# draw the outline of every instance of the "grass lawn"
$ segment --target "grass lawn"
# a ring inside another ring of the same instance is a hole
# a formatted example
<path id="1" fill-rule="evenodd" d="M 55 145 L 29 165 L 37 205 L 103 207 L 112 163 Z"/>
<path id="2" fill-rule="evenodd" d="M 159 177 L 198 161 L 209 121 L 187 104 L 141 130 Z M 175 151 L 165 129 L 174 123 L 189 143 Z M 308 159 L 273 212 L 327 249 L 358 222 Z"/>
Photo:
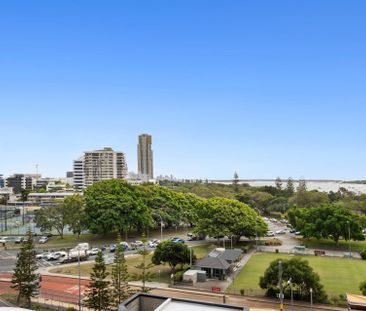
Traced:
<path id="1" fill-rule="evenodd" d="M 336 244 L 333 240 L 327 239 L 322 239 L 318 240 L 314 238 L 310 238 L 312 239 L 298 239 L 302 245 L 306 245 L 309 248 L 318 248 L 332 250 L 339 250 L 347 252 L 349 249 L 349 242 L 340 239 L 338 247 Z M 351 241 L 351 251 L 355 251 L 362 252 L 360 251 L 366 250 L 366 241 Z"/>
<path id="2" fill-rule="evenodd" d="M 155 274 L 153 281 L 166 283 L 170 283 L 170 277 L 171 271 L 169 265 L 158 265 L 153 267 L 149 270 Z M 134 267 L 142 262 L 142 255 L 132 255 L 126 256 L 126 260 L 129 272 L 132 276 L 134 273 L 138 273 L 142 272 Z M 78 275 L 78 267 L 75 263 L 75 265 L 64 267 L 61 266 L 51 270 L 49 272 L 56 273 L 74 275 Z M 215 246 L 213 245 L 202 245 L 193 247 L 193 251 L 196 256 L 199 259 L 207 255 Z M 92 263 L 87 263 L 80 266 L 81 275 L 88 277 L 94 264 Z M 152 252 L 147 257 L 146 262 L 149 263 L 151 262 Z M 109 273 L 111 270 L 111 265 L 107 266 Z M 160 269 L 160 275 L 158 274 Z"/>
<path id="3" fill-rule="evenodd" d="M 320 280 L 328 294 L 333 295 L 345 294 L 347 292 L 356 294 L 360 293 L 359 286 L 360 282 L 366 280 L 366 263 L 362 260 L 339 258 L 308 256 L 304 256 L 303 258 L 309 261 L 310 266 L 319 274 Z M 263 253 L 259 253 L 254 255 L 236 278 L 234 284 L 231 285 L 229 289 L 235 290 L 237 292 L 241 289 L 260 289 L 259 284 L 259 279 L 272 261 L 279 258 L 288 259 L 294 256 L 283 254 Z"/>

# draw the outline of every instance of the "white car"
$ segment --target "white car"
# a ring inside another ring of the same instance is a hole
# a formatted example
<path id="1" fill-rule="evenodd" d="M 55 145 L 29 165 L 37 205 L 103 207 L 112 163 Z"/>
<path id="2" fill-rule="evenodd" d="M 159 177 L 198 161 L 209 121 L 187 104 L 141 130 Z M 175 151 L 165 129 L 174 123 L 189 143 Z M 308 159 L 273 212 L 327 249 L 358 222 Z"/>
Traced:
<path id="1" fill-rule="evenodd" d="M 278 230 L 274 233 L 279 234 L 286 234 L 286 231 L 281 229 L 282 230 Z"/>
<path id="2" fill-rule="evenodd" d="M 148 247 L 151 248 L 155 248 L 159 245 L 160 241 L 156 239 L 152 240 L 148 242 Z"/>
<path id="3" fill-rule="evenodd" d="M 36 255 L 36 259 L 40 259 L 39 260 L 41 259 L 48 260 L 48 259 L 51 255 L 51 253 L 49 252 L 43 252 L 45 253 L 38 254 Z"/>
<path id="4" fill-rule="evenodd" d="M 136 241 L 131 243 L 131 248 L 139 248 L 144 246 L 144 243 L 141 241 Z"/>
<path id="5" fill-rule="evenodd" d="M 0 243 L 6 243 L 10 241 L 10 238 L 8 237 L 3 237 L 1 238 L 0 239 Z"/>
<path id="6" fill-rule="evenodd" d="M 268 231 L 266 235 L 268 237 L 274 237 L 275 235 L 273 231 Z"/>
<path id="7" fill-rule="evenodd" d="M 59 260 L 61 258 L 66 257 L 67 253 L 63 251 L 57 251 L 59 252 L 54 252 L 50 253 L 50 254 L 47 258 L 47 260 Z"/>
<path id="8" fill-rule="evenodd" d="M 38 243 L 43 244 L 48 243 L 46 242 L 50 239 L 48 237 L 44 236 L 40 238 L 38 242 Z"/>
<path id="9" fill-rule="evenodd" d="M 99 248 L 93 248 L 87 251 L 88 255 L 92 256 L 97 255 L 100 250 Z"/>

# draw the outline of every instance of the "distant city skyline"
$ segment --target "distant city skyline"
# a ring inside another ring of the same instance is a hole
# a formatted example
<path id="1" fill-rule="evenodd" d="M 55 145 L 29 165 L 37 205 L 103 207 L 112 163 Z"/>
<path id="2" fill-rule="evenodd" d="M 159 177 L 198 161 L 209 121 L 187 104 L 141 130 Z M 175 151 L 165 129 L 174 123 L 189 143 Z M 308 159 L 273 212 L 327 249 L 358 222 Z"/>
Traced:
<path id="1" fill-rule="evenodd" d="M 1 3 L 0 26 L 3 30 L 0 45 L 0 110 L 2 134 L 0 141 L 0 174 L 7 176 L 17 173 L 36 173 L 36 163 L 42 176 L 62 177 L 73 168 L 73 162 L 84 150 L 93 150 L 107 146 L 125 152 L 129 170 L 137 172 L 136 139 L 140 133 L 150 133 L 154 139 L 154 175 L 173 175 L 178 178 L 230 179 L 236 170 L 241 179 L 286 177 L 313 179 L 340 179 L 345 180 L 366 179 L 366 121 L 366 43 L 363 39 L 366 31 L 366 1 L 230 1 L 187 0 L 182 2 L 153 1 L 131 2 L 112 1 L 104 2 L 66 0 L 61 2 L 12 1 Z"/>

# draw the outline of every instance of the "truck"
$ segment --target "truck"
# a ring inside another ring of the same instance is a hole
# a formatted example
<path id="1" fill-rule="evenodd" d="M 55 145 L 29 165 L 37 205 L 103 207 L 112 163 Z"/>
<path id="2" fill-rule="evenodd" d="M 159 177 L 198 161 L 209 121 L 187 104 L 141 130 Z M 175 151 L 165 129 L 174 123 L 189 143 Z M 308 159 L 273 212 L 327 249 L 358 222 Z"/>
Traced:
<path id="1" fill-rule="evenodd" d="M 79 259 L 80 257 L 80 261 L 84 261 L 88 259 L 89 256 L 88 251 L 89 250 L 79 250 L 71 249 L 67 254 L 67 255 L 63 257 L 60 261 L 62 263 L 66 263 L 77 262 Z"/>
<path id="2" fill-rule="evenodd" d="M 88 250 L 89 252 L 90 247 L 89 243 L 79 243 L 78 245 L 68 251 L 67 255 L 65 256 L 61 259 L 61 263 L 77 262 L 79 259 L 80 257 L 80 261 L 88 260 L 89 254 Z"/>

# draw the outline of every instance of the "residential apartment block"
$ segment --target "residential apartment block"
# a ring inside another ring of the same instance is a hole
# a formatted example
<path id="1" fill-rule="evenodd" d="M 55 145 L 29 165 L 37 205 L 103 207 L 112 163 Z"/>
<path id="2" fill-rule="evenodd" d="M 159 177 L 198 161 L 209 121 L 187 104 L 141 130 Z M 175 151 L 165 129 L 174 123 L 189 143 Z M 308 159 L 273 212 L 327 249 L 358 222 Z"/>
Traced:
<path id="1" fill-rule="evenodd" d="M 154 178 L 153 169 L 153 161 L 152 140 L 152 136 L 148 134 L 141 134 L 138 138 L 138 144 L 137 148 L 138 158 L 138 174 L 140 179 L 145 181 L 149 181 L 149 180 Z"/>
<path id="2" fill-rule="evenodd" d="M 79 190 L 86 188 L 96 182 L 112 179 L 124 179 L 127 174 L 127 165 L 125 159 L 125 154 L 122 152 L 115 151 L 111 148 L 103 148 L 105 149 L 90 151 L 86 151 L 82 157 L 74 161 L 74 170 L 73 174 L 74 182 L 74 187 Z"/>
<path id="3" fill-rule="evenodd" d="M 22 189 L 26 189 L 30 190 L 34 188 L 37 182 L 37 180 L 41 178 L 41 175 L 37 174 L 14 174 L 6 179 L 6 186 L 10 188 L 12 188 L 14 193 L 20 193 Z"/>

